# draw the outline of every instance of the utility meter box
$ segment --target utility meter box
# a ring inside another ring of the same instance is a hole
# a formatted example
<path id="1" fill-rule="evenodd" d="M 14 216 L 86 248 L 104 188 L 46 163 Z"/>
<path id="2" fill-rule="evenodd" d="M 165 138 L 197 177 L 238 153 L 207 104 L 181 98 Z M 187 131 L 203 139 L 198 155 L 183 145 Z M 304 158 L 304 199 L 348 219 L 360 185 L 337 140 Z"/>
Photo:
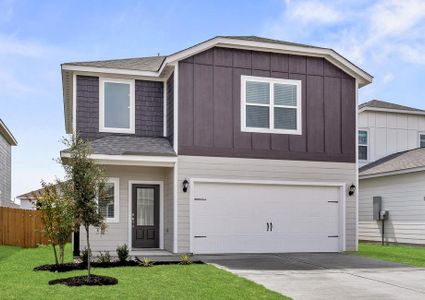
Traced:
<path id="1" fill-rule="evenodd" d="M 380 215 L 380 214 L 382 207 L 382 197 L 380 196 L 374 196 L 373 199 L 373 220 L 381 220 Z"/>

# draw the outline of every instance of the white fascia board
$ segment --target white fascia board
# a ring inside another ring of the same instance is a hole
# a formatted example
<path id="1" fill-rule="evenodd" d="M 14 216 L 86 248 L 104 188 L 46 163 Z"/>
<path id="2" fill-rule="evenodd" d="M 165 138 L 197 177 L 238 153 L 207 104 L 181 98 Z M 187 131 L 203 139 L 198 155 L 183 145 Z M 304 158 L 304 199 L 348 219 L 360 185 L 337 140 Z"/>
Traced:
<path id="1" fill-rule="evenodd" d="M 187 49 L 168 56 L 164 62 L 162 68 L 169 63 L 182 60 L 195 54 L 209 49 L 216 46 L 240 49 L 254 50 L 261 51 L 279 53 L 320 57 L 324 57 L 325 58 L 359 80 L 359 85 L 364 86 L 372 82 L 373 78 L 372 76 L 350 62 L 336 52 L 331 49 L 300 46 L 292 45 L 283 45 L 272 43 L 268 43 L 252 41 L 244 41 L 236 39 L 218 37 Z"/>
<path id="2" fill-rule="evenodd" d="M 366 111 L 384 112 L 391 113 L 409 114 L 412 115 L 425 115 L 425 112 L 423 111 L 413 111 L 394 109 L 383 108 L 371 107 L 362 107 L 359 111 L 359 113 Z"/>
<path id="3" fill-rule="evenodd" d="M 62 70 L 67 71 L 83 72 L 98 73 L 110 74 L 125 75 L 141 76 L 148 77 L 158 77 L 159 73 L 160 72 L 150 71 L 143 71 L 127 69 L 108 68 L 100 67 L 96 67 L 80 66 L 69 64 L 64 64 L 62 65 L 61 66 Z"/>
<path id="4" fill-rule="evenodd" d="M 359 179 L 361 180 L 365 179 L 382 177 L 389 176 L 400 175 L 405 174 L 418 172 L 425 171 L 425 167 L 416 167 L 418 168 L 413 168 L 402 170 L 387 172 L 380 173 L 374 174 L 359 175 Z"/>
<path id="5" fill-rule="evenodd" d="M 173 156 L 152 156 L 130 155 L 114 155 L 96 154 L 92 154 L 88 157 L 94 160 L 100 164 L 105 165 L 115 165 L 138 166 L 146 166 L 169 167 L 173 167 L 177 160 L 177 157 Z M 70 153 L 61 153 L 61 158 L 70 158 Z"/>

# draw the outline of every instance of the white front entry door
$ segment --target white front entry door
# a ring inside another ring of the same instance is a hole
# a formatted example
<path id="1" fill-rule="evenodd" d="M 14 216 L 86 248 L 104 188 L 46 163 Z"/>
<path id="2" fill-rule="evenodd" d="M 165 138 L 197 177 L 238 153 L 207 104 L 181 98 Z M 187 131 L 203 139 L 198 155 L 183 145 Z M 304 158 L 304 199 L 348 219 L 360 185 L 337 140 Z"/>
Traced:
<path id="1" fill-rule="evenodd" d="M 257 253 L 290 252 L 336 252 L 342 250 L 341 220 L 341 209 L 340 188 L 333 186 L 266 185 L 256 184 L 212 183 L 199 182 L 194 184 L 193 196 L 191 206 L 191 240 L 193 253 Z"/>

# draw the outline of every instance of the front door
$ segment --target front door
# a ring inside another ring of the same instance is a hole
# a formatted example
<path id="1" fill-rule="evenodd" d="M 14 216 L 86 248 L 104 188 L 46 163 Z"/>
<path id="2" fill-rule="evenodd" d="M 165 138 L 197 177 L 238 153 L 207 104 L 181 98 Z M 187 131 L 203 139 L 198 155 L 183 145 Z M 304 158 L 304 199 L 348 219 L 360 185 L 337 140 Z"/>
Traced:
<path id="1" fill-rule="evenodd" d="M 132 186 L 132 248 L 159 248 L 159 185 L 148 185 L 136 184 Z"/>

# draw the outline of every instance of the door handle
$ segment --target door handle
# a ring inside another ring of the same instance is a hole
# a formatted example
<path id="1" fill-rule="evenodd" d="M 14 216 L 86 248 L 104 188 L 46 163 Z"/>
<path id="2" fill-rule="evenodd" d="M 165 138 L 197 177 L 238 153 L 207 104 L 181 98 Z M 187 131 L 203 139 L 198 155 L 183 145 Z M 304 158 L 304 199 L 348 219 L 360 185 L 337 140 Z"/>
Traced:
<path id="1" fill-rule="evenodd" d="M 267 231 L 269 231 L 269 223 L 267 221 Z"/>
<path id="2" fill-rule="evenodd" d="M 134 227 L 134 213 L 132 213 L 132 227 Z"/>
<path id="3" fill-rule="evenodd" d="M 273 225 L 271 221 L 270 224 L 270 231 L 273 231 Z"/>

